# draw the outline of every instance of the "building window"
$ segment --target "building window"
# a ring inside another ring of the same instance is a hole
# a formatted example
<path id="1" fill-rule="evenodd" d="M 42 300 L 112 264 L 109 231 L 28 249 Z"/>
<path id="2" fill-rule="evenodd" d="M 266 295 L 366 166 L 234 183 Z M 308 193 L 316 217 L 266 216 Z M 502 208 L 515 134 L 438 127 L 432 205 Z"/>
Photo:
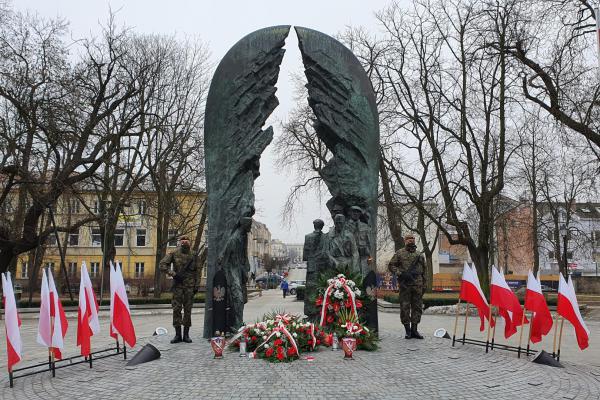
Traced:
<path id="1" fill-rule="evenodd" d="M 101 232 L 99 227 L 95 228 L 92 228 L 91 231 L 91 236 L 92 246 L 101 246 Z"/>
<path id="2" fill-rule="evenodd" d="M 135 278 L 143 278 L 144 276 L 144 262 L 136 262 L 135 265 Z"/>
<path id="3" fill-rule="evenodd" d="M 98 214 L 100 210 L 100 204 L 99 200 L 94 200 L 93 205 L 93 212 L 94 214 Z"/>
<path id="4" fill-rule="evenodd" d="M 94 278 L 98 276 L 99 272 L 99 267 L 100 263 L 96 262 L 91 262 L 90 265 L 90 277 Z"/>
<path id="5" fill-rule="evenodd" d="M 147 206 L 146 200 L 139 200 L 137 204 L 137 211 L 138 215 L 144 215 L 146 214 Z"/>
<path id="6" fill-rule="evenodd" d="M 23 279 L 27 279 L 28 277 L 28 262 L 23 262 L 21 263 L 20 278 Z"/>
<path id="7" fill-rule="evenodd" d="M 169 241 L 168 242 L 168 247 L 176 247 L 177 245 L 178 230 L 176 229 L 169 229 L 168 232 Z"/>
<path id="8" fill-rule="evenodd" d="M 592 245 L 595 247 L 600 247 L 600 231 L 594 231 L 592 234 L 592 239 L 594 244 Z"/>
<path id="9" fill-rule="evenodd" d="M 53 262 L 46 262 L 45 265 L 45 267 L 49 269 L 53 276 L 55 276 L 55 263 Z"/>
<path id="10" fill-rule="evenodd" d="M 56 234 L 53 232 L 51 232 L 47 237 L 46 242 L 47 246 L 52 246 L 52 247 L 57 245 Z"/>
<path id="11" fill-rule="evenodd" d="M 146 246 L 146 229 L 137 229 L 136 232 L 136 246 L 138 247 L 142 247 Z"/>
<path id="12" fill-rule="evenodd" d="M 68 264 L 68 268 L 67 272 L 70 277 L 76 277 L 77 275 L 77 262 L 69 262 Z"/>
<path id="13" fill-rule="evenodd" d="M 120 247 L 124 246 L 124 229 L 115 229 L 114 238 L 114 243 L 115 247 Z"/>
<path id="14" fill-rule="evenodd" d="M 78 246 L 79 244 L 79 233 L 78 231 L 74 233 L 69 233 L 69 237 L 68 242 L 69 246 Z"/>
<path id="15" fill-rule="evenodd" d="M 78 199 L 71 199 L 68 204 L 68 212 L 71 214 L 76 214 L 80 212 L 80 203 Z"/>

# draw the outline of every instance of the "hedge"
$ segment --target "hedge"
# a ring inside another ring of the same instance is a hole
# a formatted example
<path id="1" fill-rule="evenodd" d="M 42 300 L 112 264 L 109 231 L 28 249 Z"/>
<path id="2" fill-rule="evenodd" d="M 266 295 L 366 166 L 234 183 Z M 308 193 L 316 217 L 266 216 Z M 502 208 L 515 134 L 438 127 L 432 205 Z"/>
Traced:
<path id="1" fill-rule="evenodd" d="M 437 297 L 433 294 L 427 294 L 423 299 L 424 307 L 428 308 L 432 306 L 441 306 L 452 305 L 457 304 L 458 298 L 443 298 Z M 399 303 L 399 294 L 387 294 L 383 297 L 385 301 L 395 304 Z M 556 298 L 547 298 L 547 302 L 548 306 L 556 306 L 557 302 Z M 521 299 L 521 303 L 523 302 Z"/>
<path id="2" fill-rule="evenodd" d="M 129 298 L 129 305 L 171 304 L 171 298 L 167 297 L 161 298 L 157 298 L 150 297 L 146 298 Z M 33 300 L 30 305 L 26 299 L 21 299 L 18 303 L 19 307 L 24 308 L 24 307 L 31 308 L 39 308 L 40 304 L 40 300 Z M 66 299 L 62 299 L 62 305 L 65 307 L 73 307 L 78 306 L 78 300 L 73 301 Z M 204 293 L 197 293 L 194 298 L 194 302 L 203 303 L 205 298 Z M 108 298 L 105 298 L 102 302 L 102 306 L 108 306 L 110 303 Z"/>
<path id="3" fill-rule="evenodd" d="M 305 286 L 298 286 L 296 289 L 296 299 L 299 300 L 304 300 L 305 296 L 305 292 L 306 288 Z"/>

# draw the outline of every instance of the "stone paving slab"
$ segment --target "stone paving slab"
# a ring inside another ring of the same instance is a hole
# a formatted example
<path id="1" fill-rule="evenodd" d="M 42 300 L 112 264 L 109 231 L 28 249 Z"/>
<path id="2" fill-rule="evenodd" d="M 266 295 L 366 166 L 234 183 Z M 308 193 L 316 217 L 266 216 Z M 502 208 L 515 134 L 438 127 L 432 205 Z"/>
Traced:
<path id="1" fill-rule="evenodd" d="M 171 399 L 192 398 L 215 399 L 283 399 L 328 398 L 360 399 L 369 398 L 394 399 L 477 399 L 485 397 L 499 399 L 600 399 L 600 368 L 589 367 L 567 364 L 565 370 L 534 364 L 525 359 L 519 359 L 510 354 L 496 351 L 487 354 L 480 348 L 467 345 L 452 348 L 449 340 L 432 338 L 406 341 L 399 334 L 382 334 L 381 349 L 375 352 L 357 352 L 353 361 L 343 360 L 343 352 L 324 349 L 314 353 L 315 361 L 301 360 L 285 364 L 273 364 L 260 360 L 239 357 L 236 352 L 227 352 L 222 360 L 213 359 L 209 343 L 196 335 L 192 344 L 169 344 L 169 337 L 153 337 L 143 341 L 135 348 L 140 349 L 146 342 L 151 342 L 163 352 L 159 360 L 125 369 L 125 361 L 116 357 L 95 361 L 92 371 L 84 364 L 56 371 L 58 376 L 53 379 L 46 373 L 16 380 L 15 387 L 10 390 L 6 376 L 0 382 L 1 399 L 87 399 L 108 398 L 131 399 Z"/>

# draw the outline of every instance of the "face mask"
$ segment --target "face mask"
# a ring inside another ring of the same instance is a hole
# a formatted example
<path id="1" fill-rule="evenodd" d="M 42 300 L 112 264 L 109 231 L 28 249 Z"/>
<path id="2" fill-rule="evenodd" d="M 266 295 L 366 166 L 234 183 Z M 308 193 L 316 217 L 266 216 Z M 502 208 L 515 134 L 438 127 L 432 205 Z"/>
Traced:
<path id="1" fill-rule="evenodd" d="M 407 250 L 413 251 L 416 250 L 416 244 L 414 244 L 410 243 L 412 244 L 407 244 Z"/>
<path id="2" fill-rule="evenodd" d="M 190 245 L 182 245 L 181 248 L 182 246 L 182 251 L 186 253 L 190 251 Z"/>

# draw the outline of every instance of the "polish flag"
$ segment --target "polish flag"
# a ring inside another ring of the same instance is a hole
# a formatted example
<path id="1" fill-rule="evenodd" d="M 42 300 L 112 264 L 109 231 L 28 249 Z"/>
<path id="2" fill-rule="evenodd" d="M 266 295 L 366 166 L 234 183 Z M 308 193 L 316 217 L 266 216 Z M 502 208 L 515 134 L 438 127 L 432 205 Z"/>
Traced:
<path id="1" fill-rule="evenodd" d="M 48 275 L 50 306 L 50 316 L 54 318 L 52 341 L 52 347 L 55 359 L 61 359 L 62 357 L 61 351 L 64 347 L 64 340 L 68 327 L 68 322 L 57 291 L 52 273 L 50 269 L 48 271 Z"/>
<path id="2" fill-rule="evenodd" d="M 91 281 L 88 274 L 85 262 L 82 262 L 81 271 L 80 289 L 79 294 L 78 323 L 77 332 L 77 346 L 81 347 L 81 355 L 85 356 L 89 356 L 91 351 L 91 336 L 99 332 L 98 305 Z"/>
<path id="3" fill-rule="evenodd" d="M 557 307 L 557 313 L 570 322 L 574 326 L 578 344 L 581 350 L 583 350 L 589 346 L 589 331 L 580 313 L 578 304 L 574 288 L 571 277 L 569 276 L 568 284 L 563 278 L 562 274 L 559 274 L 559 285 Z"/>
<path id="4" fill-rule="evenodd" d="M 3 301 L 5 312 L 5 328 L 7 343 L 7 354 L 8 372 L 12 371 L 12 367 L 22 360 L 22 343 L 20 333 L 21 320 L 18 315 L 17 309 L 10 272 L 6 272 L 2 277 Z"/>
<path id="5" fill-rule="evenodd" d="M 50 301 L 50 294 L 46 272 L 44 267 L 42 276 L 41 295 L 40 309 L 38 326 L 37 343 L 48 348 L 52 347 L 52 328 L 51 324 Z"/>
<path id="6" fill-rule="evenodd" d="M 114 267 L 111 261 L 110 266 L 110 283 L 111 299 L 110 306 L 111 336 L 117 339 L 117 334 L 121 335 L 123 339 L 130 347 L 134 347 L 136 343 L 136 336 L 134 327 L 132 322 L 127 294 L 121 268 L 117 262 Z"/>
<path id="7" fill-rule="evenodd" d="M 543 336 L 549 333 L 553 324 L 553 319 L 548 307 L 541 288 L 541 284 L 538 270 L 538 277 L 536 278 L 530 269 L 528 274 L 527 287 L 525 298 L 525 308 L 533 313 L 530 329 L 531 329 L 530 336 L 531 342 L 536 343 L 540 342 Z"/>
<path id="8" fill-rule="evenodd" d="M 492 278 L 490 284 L 490 304 L 498 307 L 499 313 L 505 321 L 505 338 L 508 338 L 517 332 L 517 327 L 522 325 L 523 316 L 523 312 L 518 298 L 510 288 L 506 282 L 502 273 L 492 266 Z M 528 323 L 527 318 L 523 322 Z"/>
<path id="9" fill-rule="evenodd" d="M 480 331 L 485 330 L 485 318 L 489 318 L 489 306 L 481 288 L 476 269 L 470 267 L 465 261 L 464 266 L 462 280 L 461 282 L 460 299 L 473 304 L 477 308 L 481 323 L 480 326 Z"/>

